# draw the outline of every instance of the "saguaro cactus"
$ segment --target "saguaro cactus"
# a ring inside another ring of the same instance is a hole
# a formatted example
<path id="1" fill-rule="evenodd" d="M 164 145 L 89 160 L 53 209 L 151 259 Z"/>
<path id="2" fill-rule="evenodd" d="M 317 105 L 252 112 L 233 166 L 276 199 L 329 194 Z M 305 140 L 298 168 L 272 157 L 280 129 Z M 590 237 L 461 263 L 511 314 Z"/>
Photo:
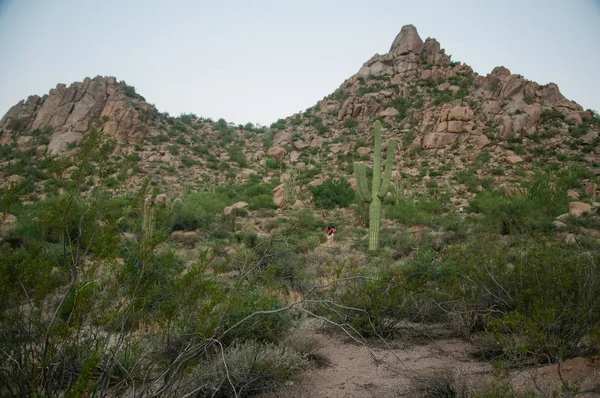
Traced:
<path id="1" fill-rule="evenodd" d="M 371 192 L 369 193 L 365 167 L 363 162 L 354 163 L 354 167 L 358 193 L 361 199 L 369 204 L 369 251 L 377 250 L 379 246 L 379 234 L 381 215 L 381 201 L 388 192 L 393 164 L 394 156 L 395 141 L 391 138 L 388 142 L 387 151 L 387 157 L 383 180 L 381 180 L 381 124 L 377 120 L 374 125 L 374 153 L 373 176 L 371 188 Z"/>

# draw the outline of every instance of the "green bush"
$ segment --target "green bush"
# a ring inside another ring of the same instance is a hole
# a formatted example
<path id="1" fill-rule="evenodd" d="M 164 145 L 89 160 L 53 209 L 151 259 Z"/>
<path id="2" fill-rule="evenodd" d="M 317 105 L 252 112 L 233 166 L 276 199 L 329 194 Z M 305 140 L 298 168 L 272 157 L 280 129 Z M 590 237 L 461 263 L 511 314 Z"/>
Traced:
<path id="1" fill-rule="evenodd" d="M 248 203 L 250 211 L 251 210 L 266 209 L 276 209 L 277 205 L 273 201 L 273 197 L 270 193 L 268 194 L 261 194 L 254 196 L 248 198 Z"/>
<path id="2" fill-rule="evenodd" d="M 534 360 L 555 361 L 581 354 L 591 347 L 598 347 L 600 343 L 600 308 L 597 304 L 600 297 L 600 272 L 598 255 L 585 253 L 575 246 L 555 242 L 546 238 L 538 237 L 527 238 L 511 248 L 489 236 L 485 236 L 479 239 L 474 239 L 467 245 L 456 246 L 446 253 L 458 268 L 450 277 L 446 277 L 443 285 L 446 292 L 465 301 L 466 307 L 483 316 L 487 331 L 502 347 L 504 358 L 517 362 Z"/>
<path id="3" fill-rule="evenodd" d="M 388 207 L 385 207 L 385 213 L 387 218 L 392 219 L 404 224 L 413 225 L 432 225 L 434 219 L 434 215 L 440 213 L 442 209 L 441 203 L 436 200 L 426 200 L 416 201 L 412 199 L 407 199 L 399 198 L 394 204 Z"/>
<path id="4" fill-rule="evenodd" d="M 343 208 L 347 207 L 356 201 L 356 194 L 346 179 L 340 178 L 337 180 L 330 178 L 322 184 L 312 188 L 312 190 L 314 205 L 317 207 L 330 209 L 338 207 Z"/>

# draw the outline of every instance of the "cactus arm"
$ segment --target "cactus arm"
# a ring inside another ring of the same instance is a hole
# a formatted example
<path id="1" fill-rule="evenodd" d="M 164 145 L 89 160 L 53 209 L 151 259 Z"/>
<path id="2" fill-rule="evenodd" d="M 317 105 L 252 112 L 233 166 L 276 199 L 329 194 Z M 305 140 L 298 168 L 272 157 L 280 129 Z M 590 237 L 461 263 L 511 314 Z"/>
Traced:
<path id="1" fill-rule="evenodd" d="M 372 199 L 370 194 L 368 190 L 368 187 L 365 167 L 364 163 L 360 162 L 355 162 L 354 165 L 355 174 L 358 194 L 361 199 L 362 200 L 368 203 L 370 203 Z"/>
<path id="2" fill-rule="evenodd" d="M 387 152 L 387 157 L 383 180 L 379 192 L 377 196 L 383 200 L 386 195 L 388 191 L 391 178 L 391 174 L 393 165 L 394 157 L 395 141 L 392 139 L 388 141 Z"/>
<path id="3" fill-rule="evenodd" d="M 381 170 L 381 125 L 379 121 L 376 121 L 374 125 L 374 146 L 373 167 L 372 190 L 373 195 L 375 195 L 379 192 L 381 184 L 381 176 L 380 178 Z"/>

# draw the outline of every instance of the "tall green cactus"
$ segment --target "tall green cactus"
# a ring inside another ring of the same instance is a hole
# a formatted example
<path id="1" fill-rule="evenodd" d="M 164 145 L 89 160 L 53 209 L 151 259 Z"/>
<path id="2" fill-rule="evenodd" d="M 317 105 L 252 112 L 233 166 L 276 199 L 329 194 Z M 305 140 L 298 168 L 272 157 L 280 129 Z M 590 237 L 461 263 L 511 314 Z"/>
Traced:
<path id="1" fill-rule="evenodd" d="M 354 167 L 358 193 L 361 199 L 369 204 L 369 250 L 374 251 L 378 249 L 379 245 L 379 234 L 381 215 L 381 202 L 388 192 L 393 164 L 394 156 L 395 141 L 392 139 L 388 141 L 387 152 L 387 157 L 383 181 L 381 179 L 381 124 L 377 120 L 374 125 L 374 153 L 373 176 L 371 191 L 369 194 L 365 166 L 363 162 L 354 163 Z"/>

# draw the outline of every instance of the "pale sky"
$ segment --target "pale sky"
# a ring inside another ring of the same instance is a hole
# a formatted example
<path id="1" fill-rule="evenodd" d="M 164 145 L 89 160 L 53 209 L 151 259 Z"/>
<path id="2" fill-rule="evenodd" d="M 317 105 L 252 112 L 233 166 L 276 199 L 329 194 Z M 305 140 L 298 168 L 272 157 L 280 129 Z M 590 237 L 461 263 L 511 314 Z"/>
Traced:
<path id="1" fill-rule="evenodd" d="M 422 39 L 435 37 L 453 60 L 469 64 L 478 74 L 486 75 L 498 64 L 541 84 L 556 82 L 566 97 L 576 101 L 586 109 L 600 110 L 600 0 L 506 0 L 502 1 L 476 0 L 433 1 L 275 0 L 170 0 L 0 0 L 0 115 L 4 115 L 12 105 L 32 94 L 44 95 L 58 83 L 68 84 L 98 75 L 111 75 L 132 85 L 151 103 L 174 116 L 190 112 L 215 119 L 222 118 L 237 124 L 251 122 L 266 125 L 311 106 L 333 91 L 375 53 L 386 53 L 403 24 L 415 24 Z"/>

